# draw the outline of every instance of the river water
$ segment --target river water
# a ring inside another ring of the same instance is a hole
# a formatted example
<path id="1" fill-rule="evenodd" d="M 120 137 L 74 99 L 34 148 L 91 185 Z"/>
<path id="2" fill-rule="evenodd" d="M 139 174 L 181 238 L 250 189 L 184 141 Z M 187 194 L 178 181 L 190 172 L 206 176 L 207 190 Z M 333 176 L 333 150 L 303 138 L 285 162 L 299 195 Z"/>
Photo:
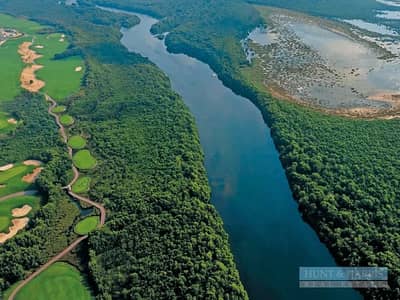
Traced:
<path id="1" fill-rule="evenodd" d="M 355 290 L 323 289 L 298 289 L 298 266 L 334 266 L 335 262 L 314 231 L 302 220 L 291 192 L 268 128 L 263 121 L 260 111 L 248 100 L 233 93 L 230 89 L 226 88 L 207 65 L 185 55 L 178 55 L 167 53 L 164 42 L 150 35 L 149 29 L 157 20 L 146 16 L 137 14 L 141 19 L 141 23 L 133 28 L 122 30 L 123 36 L 121 42 L 131 51 L 139 53 L 152 61 L 169 76 L 173 89 L 181 95 L 195 117 L 205 155 L 205 163 L 212 192 L 212 201 L 222 217 L 242 280 L 251 299 L 298 300 L 311 300 L 362 299 Z"/>

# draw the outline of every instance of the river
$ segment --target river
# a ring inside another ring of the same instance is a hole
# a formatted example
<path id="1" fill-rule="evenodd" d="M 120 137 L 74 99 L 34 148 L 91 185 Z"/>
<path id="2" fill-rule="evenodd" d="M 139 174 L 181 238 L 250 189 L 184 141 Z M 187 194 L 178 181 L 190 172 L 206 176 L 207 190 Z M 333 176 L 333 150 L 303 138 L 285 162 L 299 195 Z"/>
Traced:
<path id="1" fill-rule="evenodd" d="M 205 163 L 212 192 L 212 202 L 222 217 L 242 280 L 251 299 L 296 300 L 311 300 L 362 299 L 356 291 L 349 289 L 298 289 L 298 266 L 334 266 L 335 262 L 324 245 L 319 240 L 315 232 L 303 221 L 291 192 L 268 128 L 264 122 L 261 113 L 250 101 L 233 93 L 230 89 L 226 88 L 207 65 L 188 56 L 167 53 L 164 42 L 150 35 L 149 29 L 157 20 L 146 16 L 137 14 L 141 19 L 141 23 L 133 28 L 122 30 L 123 37 L 121 41 L 129 50 L 139 53 L 151 60 L 169 76 L 173 89 L 181 95 L 195 117 L 205 155 Z"/>

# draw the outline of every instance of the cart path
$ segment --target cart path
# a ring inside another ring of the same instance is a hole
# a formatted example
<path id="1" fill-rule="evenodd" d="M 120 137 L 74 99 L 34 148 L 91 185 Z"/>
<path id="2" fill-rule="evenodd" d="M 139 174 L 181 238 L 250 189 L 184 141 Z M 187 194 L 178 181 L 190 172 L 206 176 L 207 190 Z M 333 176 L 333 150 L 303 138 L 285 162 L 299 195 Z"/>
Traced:
<path id="1" fill-rule="evenodd" d="M 19 291 L 27 284 L 41 273 L 68 253 L 73 249 L 80 243 L 88 237 L 87 235 L 81 237 L 76 240 L 66 248 L 59 253 L 38 269 L 24 280 L 15 288 L 11 294 L 8 299 L 13 300 Z"/>
<path id="2" fill-rule="evenodd" d="M 0 198 L 0 202 L 5 201 L 12 198 L 23 196 L 32 196 L 37 194 L 39 192 L 36 190 L 27 190 L 25 191 L 19 192 L 8 195 L 1 197 Z"/>
<path id="3" fill-rule="evenodd" d="M 21 282 L 11 294 L 7 300 L 14 300 L 18 292 L 27 284 L 37 276 L 44 271 L 54 263 L 60 259 L 68 253 L 88 237 L 87 235 L 77 238 L 72 244 L 71 244 L 30 275 L 26 279 Z M 103 205 L 93 201 L 90 199 L 76 194 L 72 192 L 72 185 L 76 182 L 80 175 L 79 170 L 72 164 L 72 168 L 74 176 L 70 183 L 62 189 L 66 189 L 68 194 L 69 195 L 74 198 L 97 208 L 100 212 L 100 221 L 98 227 L 99 229 L 105 224 L 106 216 L 106 211 Z M 62 137 L 64 142 L 67 146 L 69 156 L 72 160 L 73 153 L 73 149 L 68 145 L 68 137 L 65 129 L 63 125 L 61 124 L 59 115 L 55 114 L 52 110 L 57 106 L 57 102 L 45 93 L 46 100 L 51 103 L 48 109 L 49 115 L 53 116 L 60 130 L 60 133 Z M 11 196 L 15 197 L 19 193 L 11 195 L 5 197 Z M 5 200 L 3 196 L 0 201 Z M 33 191 L 27 191 L 22 193 L 31 192 Z"/>

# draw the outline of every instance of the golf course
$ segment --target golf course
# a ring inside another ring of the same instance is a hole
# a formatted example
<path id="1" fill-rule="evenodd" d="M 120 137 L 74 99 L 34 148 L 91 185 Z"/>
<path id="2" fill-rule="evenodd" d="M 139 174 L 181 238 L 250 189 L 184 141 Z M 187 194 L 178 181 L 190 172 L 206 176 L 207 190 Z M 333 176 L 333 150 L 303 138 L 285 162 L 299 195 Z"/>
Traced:
<path id="1" fill-rule="evenodd" d="M 76 300 L 86 300 L 93 299 L 84 278 L 76 268 L 69 264 L 62 262 L 57 262 L 50 266 L 47 270 L 43 272 L 23 288 L 15 297 L 16 300 L 42 300 L 46 299 L 69 300 L 73 299 Z M 6 300 L 9 296 L 13 289 L 10 289 L 5 295 Z"/>
<path id="2" fill-rule="evenodd" d="M 0 138 L 12 138 L 11 133 L 16 130 L 19 123 L 7 110 L 6 104 L 10 102 L 24 91 L 46 95 L 51 101 L 48 113 L 54 117 L 61 131 L 64 141 L 68 143 L 68 151 L 71 160 L 80 169 L 86 170 L 93 168 L 96 164 L 96 160 L 88 150 L 82 150 L 88 142 L 83 137 L 78 135 L 67 138 L 67 131 L 64 126 L 72 126 L 75 122 L 73 117 L 67 113 L 67 107 L 62 105 L 58 106 L 54 99 L 61 100 L 79 91 L 85 68 L 83 60 L 80 56 L 64 54 L 71 46 L 65 33 L 58 32 L 53 28 L 20 18 L 16 18 L 0 13 L 0 28 L 12 28 L 17 34 L 0 44 L 0 63 L 3 67 L 0 71 Z M 7 299 L 93 299 L 81 273 L 74 266 L 57 261 L 73 249 L 82 241 L 87 238 L 87 234 L 104 224 L 105 216 L 105 209 L 89 199 L 73 194 L 88 192 L 91 178 L 87 177 L 79 178 L 80 174 L 73 164 L 74 177 L 68 187 L 67 192 L 71 197 L 98 207 L 102 214 L 101 221 L 98 216 L 91 216 L 76 222 L 75 227 L 76 234 L 80 236 L 59 253 L 25 279 L 8 290 L 5 295 Z M 42 170 L 41 162 L 30 160 L 23 163 L 10 163 L 0 167 L 0 247 L 28 225 L 30 220 L 40 208 L 41 199 L 37 194 L 35 182 Z M 79 151 L 72 157 L 73 149 Z"/>

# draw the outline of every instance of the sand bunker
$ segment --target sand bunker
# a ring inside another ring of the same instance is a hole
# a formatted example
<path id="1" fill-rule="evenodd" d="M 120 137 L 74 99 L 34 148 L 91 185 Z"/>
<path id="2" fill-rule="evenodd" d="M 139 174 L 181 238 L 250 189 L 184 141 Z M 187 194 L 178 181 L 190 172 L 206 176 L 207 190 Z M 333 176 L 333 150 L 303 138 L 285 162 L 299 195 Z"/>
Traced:
<path id="1" fill-rule="evenodd" d="M 32 210 L 32 207 L 28 205 L 24 205 L 24 206 L 20 208 L 16 208 L 12 210 L 12 216 L 17 218 L 24 217 Z"/>
<path id="2" fill-rule="evenodd" d="M 7 120 L 8 123 L 14 125 L 18 124 L 17 123 L 17 121 L 13 118 L 11 118 Z"/>
<path id="3" fill-rule="evenodd" d="M 42 57 L 42 55 L 37 54 L 37 53 L 29 48 L 32 44 L 31 42 L 23 42 L 19 47 L 18 52 L 21 56 L 22 61 L 25 63 L 29 64 L 33 64 L 35 60 Z"/>
<path id="4" fill-rule="evenodd" d="M 27 183 L 33 183 L 37 178 L 43 169 L 44 168 L 35 168 L 31 174 L 28 174 L 23 177 L 22 180 Z"/>
<path id="5" fill-rule="evenodd" d="M 25 228 L 29 221 L 29 218 L 25 217 L 26 218 L 17 219 L 13 219 L 12 222 L 12 226 L 9 227 L 9 233 L 0 233 L 0 244 L 5 242 L 13 237 L 21 230 Z"/>
<path id="6" fill-rule="evenodd" d="M 41 45 L 36 45 L 35 48 L 38 49 L 42 49 L 45 47 Z"/>
<path id="7" fill-rule="evenodd" d="M 5 188 L 7 186 L 5 185 L 0 185 L 0 189 Z"/>
<path id="8" fill-rule="evenodd" d="M 37 92 L 42 88 L 45 86 L 45 82 L 37 79 L 35 73 L 35 72 L 43 67 L 44 66 L 38 65 L 33 65 L 28 67 L 27 67 L 22 71 L 20 79 L 21 83 L 21 87 L 31 92 Z"/>
<path id="9" fill-rule="evenodd" d="M 44 66 L 34 64 L 35 59 L 42 57 L 42 55 L 39 55 L 34 51 L 29 48 L 32 44 L 31 42 L 23 42 L 19 47 L 18 52 L 21 56 L 22 61 L 27 64 L 32 64 L 24 68 L 22 72 L 20 77 L 21 87 L 31 92 L 37 92 L 45 86 L 45 82 L 37 79 L 35 75 L 35 72 Z"/>
<path id="10" fill-rule="evenodd" d="M 59 41 L 60 42 L 64 42 L 64 38 L 60 38 Z"/>
<path id="11" fill-rule="evenodd" d="M 14 167 L 14 164 L 8 164 L 0 167 L 0 171 L 6 171 Z"/>
<path id="12" fill-rule="evenodd" d="M 29 166 L 37 166 L 37 167 L 41 165 L 42 163 L 41 161 L 35 160 L 25 160 L 23 163 L 24 165 Z"/>
<path id="13" fill-rule="evenodd" d="M 82 67 L 80 66 L 79 66 L 75 68 L 75 71 L 78 72 L 82 71 Z"/>

